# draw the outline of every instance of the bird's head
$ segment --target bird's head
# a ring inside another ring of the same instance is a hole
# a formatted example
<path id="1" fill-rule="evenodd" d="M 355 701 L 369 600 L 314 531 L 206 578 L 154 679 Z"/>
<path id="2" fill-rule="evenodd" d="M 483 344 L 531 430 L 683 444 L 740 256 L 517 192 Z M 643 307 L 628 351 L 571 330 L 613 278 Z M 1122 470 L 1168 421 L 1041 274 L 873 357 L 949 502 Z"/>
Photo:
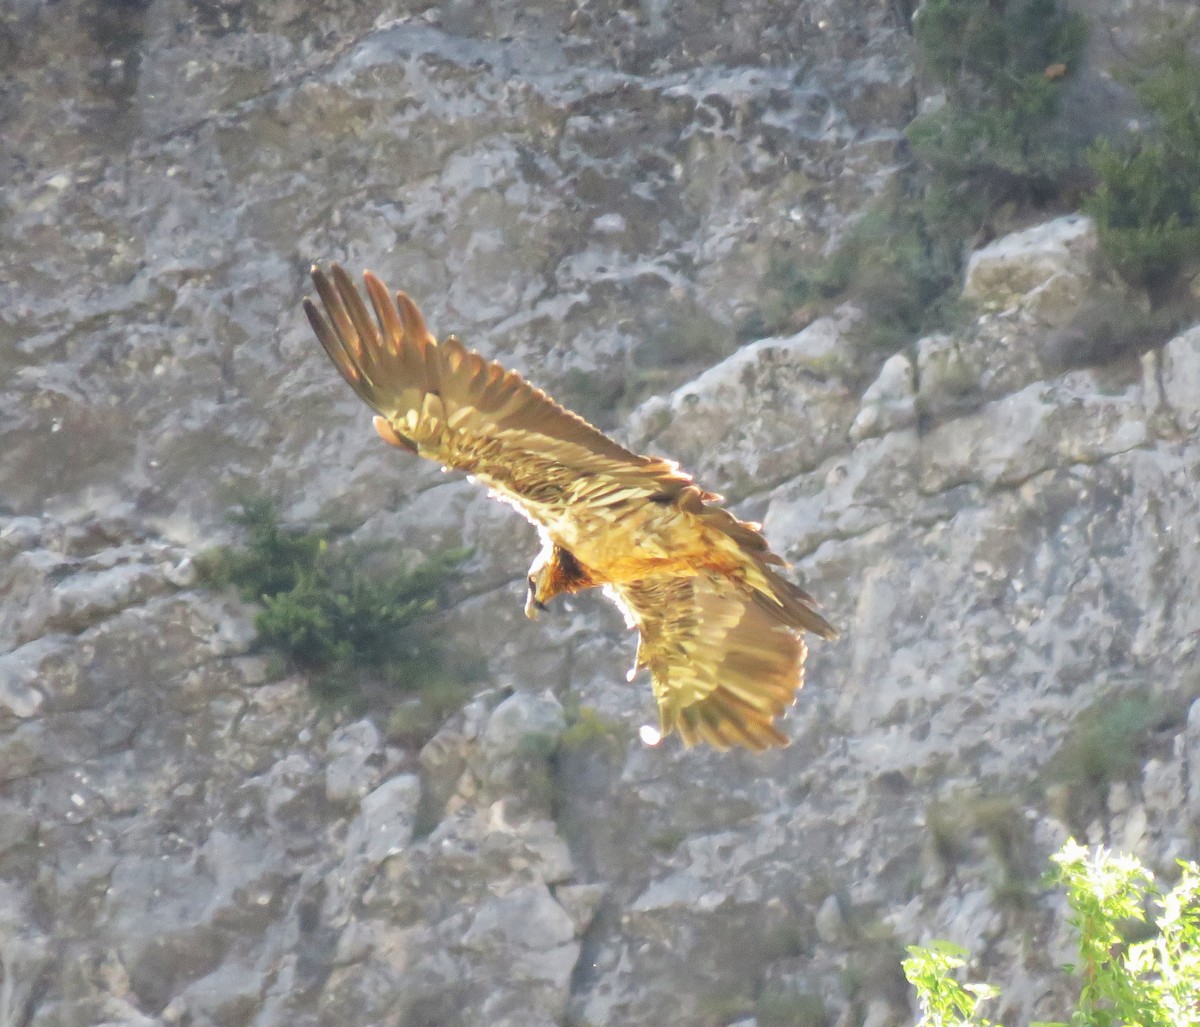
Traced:
<path id="1" fill-rule="evenodd" d="M 557 544 L 547 543 L 530 567 L 525 613 L 531 619 L 536 619 L 539 612 L 547 609 L 547 603 L 557 595 L 574 593 L 586 588 L 593 587 L 596 583 L 570 552 Z"/>

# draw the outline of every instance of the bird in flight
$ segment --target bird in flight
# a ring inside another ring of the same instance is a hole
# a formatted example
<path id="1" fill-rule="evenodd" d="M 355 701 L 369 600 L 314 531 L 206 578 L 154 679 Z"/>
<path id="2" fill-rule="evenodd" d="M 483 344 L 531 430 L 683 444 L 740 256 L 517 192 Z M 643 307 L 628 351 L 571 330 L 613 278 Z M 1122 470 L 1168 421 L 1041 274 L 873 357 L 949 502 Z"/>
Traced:
<path id="1" fill-rule="evenodd" d="M 543 546 L 530 568 L 525 613 L 533 619 L 553 597 L 601 586 L 640 635 L 632 677 L 641 669 L 649 669 L 663 737 L 677 730 L 687 746 L 704 741 L 722 750 L 737 745 L 759 752 L 790 741 L 774 723 L 792 703 L 803 682 L 806 630 L 832 640 L 838 633 L 817 611 L 812 597 L 777 572 L 785 562 L 770 550 L 759 525 L 738 519 L 669 460 L 632 453 L 511 371 L 465 348 L 455 337 L 435 340 L 416 304 L 403 291 L 392 294 L 369 270 L 363 275 L 374 318 L 347 272 L 335 262 L 327 273 L 314 265 L 311 273 L 322 307 L 306 297 L 303 308 L 323 348 L 350 386 L 375 412 L 374 427 L 386 443 L 469 474 L 523 514 L 537 529 Z"/>

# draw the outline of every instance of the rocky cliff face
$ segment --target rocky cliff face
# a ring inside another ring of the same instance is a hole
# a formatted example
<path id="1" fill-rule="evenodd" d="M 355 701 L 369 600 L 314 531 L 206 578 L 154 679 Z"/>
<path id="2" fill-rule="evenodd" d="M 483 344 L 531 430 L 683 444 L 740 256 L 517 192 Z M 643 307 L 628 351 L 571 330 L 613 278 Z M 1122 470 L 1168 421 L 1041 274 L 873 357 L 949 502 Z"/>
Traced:
<path id="1" fill-rule="evenodd" d="M 938 936 L 969 945 L 1008 995 L 1007 1022 L 1062 1016 L 1063 911 L 1029 884 L 1068 831 L 1133 851 L 1161 870 L 1194 851 L 1200 796 L 1200 679 L 1195 671 L 1200 328 L 1147 352 L 1094 347 L 1088 312 L 1141 303 L 1098 275 L 1094 229 L 1070 216 L 1004 238 L 971 256 L 966 291 L 978 315 L 957 334 L 929 338 L 881 363 L 860 345 L 860 313 L 846 306 L 800 329 L 773 315 L 772 262 L 813 260 L 887 179 L 916 96 L 901 9 L 876 2 L 707 4 L 260 4 L 156 1 L 6 6 L 0 258 L 0 1023 L 51 1025 L 554 1024 L 904 1023 L 908 1000 L 896 961 L 903 944 Z M 432 324 L 516 366 L 635 445 L 675 457 L 757 519 L 845 634 L 812 650 L 808 687 L 786 723 L 795 745 L 763 757 L 642 746 L 635 729 L 654 717 L 647 688 L 623 684 L 633 644 L 608 605 L 587 596 L 528 626 L 519 610 L 532 533 L 469 486 L 386 450 L 320 352 L 298 310 L 308 262 L 329 257 L 373 268 L 420 299 Z M 389 731 L 386 708 L 364 716 L 326 708 L 252 649 L 252 609 L 195 586 L 192 558 L 226 533 L 225 509 L 247 483 L 283 498 L 286 513 L 424 547 L 466 541 L 476 553 L 438 630 L 487 656 L 481 692 L 419 751 Z M 765 322 L 778 332 L 738 347 L 737 335 Z"/>

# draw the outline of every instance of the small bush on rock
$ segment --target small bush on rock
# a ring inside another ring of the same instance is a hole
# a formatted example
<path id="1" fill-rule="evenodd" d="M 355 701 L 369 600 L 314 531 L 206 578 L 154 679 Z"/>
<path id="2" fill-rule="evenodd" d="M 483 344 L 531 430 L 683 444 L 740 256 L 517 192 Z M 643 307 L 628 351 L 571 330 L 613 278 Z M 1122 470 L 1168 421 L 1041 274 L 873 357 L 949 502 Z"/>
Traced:
<path id="1" fill-rule="evenodd" d="M 823 263 L 802 270 L 794 260 L 775 260 L 765 285 L 778 302 L 764 304 L 763 317 L 752 326 L 759 331 L 782 331 L 797 315 L 835 299 L 850 300 L 866 313 L 866 339 L 878 351 L 890 353 L 920 335 L 948 328 L 961 312 L 957 298 L 966 248 L 992 234 L 1004 208 L 1040 207 L 1057 198 L 1084 163 L 1081 146 L 1056 129 L 1062 89 L 1080 62 L 1087 26 L 1081 16 L 1066 12 L 1057 0 L 926 0 L 915 19 L 914 31 L 926 69 L 946 93 L 943 105 L 912 120 L 905 132 L 916 158 L 915 165 L 873 204 Z"/>
<path id="2" fill-rule="evenodd" d="M 1136 93 L 1155 121 L 1148 131 L 1119 141 L 1102 140 L 1089 151 L 1089 160 L 1099 182 L 1093 194 L 1085 200 L 1084 208 L 1096 221 L 1104 250 L 1121 276 L 1133 286 L 1146 289 L 1156 307 L 1173 298 L 1190 268 L 1200 262 L 1200 59 L 1190 50 L 1186 39 L 1177 35 L 1163 40 L 1138 63 L 1138 70 L 1129 73 Z"/>
<path id="3" fill-rule="evenodd" d="M 356 692 L 365 675 L 416 690 L 437 685 L 447 675 L 446 657 L 436 639 L 419 628 L 421 619 L 445 606 L 447 578 L 468 553 L 462 549 L 447 549 L 416 566 L 409 566 L 387 547 L 332 543 L 321 533 L 281 527 L 275 505 L 266 500 L 246 501 L 232 519 L 247 535 L 244 547 L 219 547 L 200 559 L 201 578 L 212 586 L 233 585 L 246 600 L 263 605 L 255 620 L 260 642 L 280 653 L 291 667 L 310 673 L 317 690 L 328 697 L 344 697 Z"/>
<path id="4" fill-rule="evenodd" d="M 788 992 L 768 991 L 758 997 L 754 1009 L 754 1014 L 758 1027 L 823 1027 L 831 1021 L 825 1002 L 819 995 L 808 992 L 792 993 Z"/>
<path id="5" fill-rule="evenodd" d="M 1145 688 L 1133 688 L 1116 694 L 1105 695 L 1076 717 L 1063 741 L 1044 769 L 1044 783 L 1065 789 L 1066 808 L 1064 814 L 1074 828 L 1083 831 L 1091 819 L 1102 812 L 1111 784 L 1136 779 L 1150 753 L 1156 733 L 1170 725 L 1182 723 L 1191 695 L 1156 694 Z"/>
<path id="6" fill-rule="evenodd" d="M 1055 129 L 1062 88 L 1079 64 L 1087 32 L 1083 17 L 1066 11 L 1056 0 L 927 0 L 915 18 L 914 29 L 927 70 L 947 91 L 943 107 L 914 119 L 906 131 L 917 157 L 933 172 L 927 216 L 931 231 L 950 237 L 967 238 L 1001 203 L 1042 204 L 1058 193 L 1064 176 L 1081 162 L 1079 154 L 1062 142 L 1063 134 Z"/>
<path id="7" fill-rule="evenodd" d="M 784 294 L 786 308 L 793 310 L 835 299 L 849 300 L 865 313 L 865 341 L 879 353 L 892 353 L 914 337 L 946 327 L 956 316 L 954 295 L 960 278 L 961 239 L 948 243 L 929 232 L 923 200 L 908 193 L 904 183 L 896 183 L 851 228 L 828 258 L 814 268 L 802 270 L 787 261 L 775 261 L 767 283 Z"/>

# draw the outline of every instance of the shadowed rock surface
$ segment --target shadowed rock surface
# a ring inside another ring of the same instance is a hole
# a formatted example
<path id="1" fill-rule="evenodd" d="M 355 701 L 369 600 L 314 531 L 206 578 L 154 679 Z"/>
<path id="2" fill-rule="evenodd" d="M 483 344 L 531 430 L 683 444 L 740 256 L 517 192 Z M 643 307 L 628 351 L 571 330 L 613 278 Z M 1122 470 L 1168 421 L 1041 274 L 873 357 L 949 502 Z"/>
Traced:
<path id="1" fill-rule="evenodd" d="M 1005 1023 L 1065 1016 L 1063 911 L 1030 884 L 1068 832 L 1135 852 L 1161 872 L 1195 851 L 1200 809 L 1195 518 L 1200 499 L 1200 329 L 1189 327 L 1161 346 L 1095 347 L 1075 330 L 1091 305 L 1145 303 L 1099 274 L 1094 228 L 1080 216 L 1055 218 L 992 242 L 967 263 L 972 323 L 889 356 L 861 345 L 861 312 L 845 305 L 803 327 L 779 321 L 771 267 L 814 262 L 896 170 L 918 91 L 900 3 L 663 3 L 13 2 L 0 13 L 0 599 L 0 1021 L 47 1027 L 126 1025 L 721 1025 L 749 1019 L 764 1002 L 817 996 L 838 1027 L 910 1021 L 898 960 L 904 944 L 944 936 L 970 947 L 1006 994 Z M 811 649 L 807 687 L 786 723 L 793 747 L 762 757 L 642 746 L 636 727 L 654 718 L 648 686 L 623 682 L 634 644 L 607 603 L 584 596 L 530 626 L 520 612 L 534 532 L 471 485 L 385 448 L 317 345 L 299 309 L 313 258 L 371 267 L 420 301 L 433 327 L 505 361 L 631 444 L 674 457 L 757 519 L 844 636 Z M 247 486 L 280 498 L 288 521 L 344 524 L 360 539 L 399 538 L 413 551 L 465 542 L 475 553 L 437 630 L 487 662 L 480 692 L 421 748 L 389 726 L 389 709 L 332 710 L 253 648 L 253 608 L 196 586 L 193 558 L 228 535 L 227 509 Z M 1117 696 L 1136 696 L 1145 714 L 1123 739 L 1133 766 L 1092 773 L 1079 739 Z M 1128 5 L 1094 2 L 1095 35 L 1130 30 Z M 744 338 L 760 323 L 784 324 L 772 338 Z"/>

